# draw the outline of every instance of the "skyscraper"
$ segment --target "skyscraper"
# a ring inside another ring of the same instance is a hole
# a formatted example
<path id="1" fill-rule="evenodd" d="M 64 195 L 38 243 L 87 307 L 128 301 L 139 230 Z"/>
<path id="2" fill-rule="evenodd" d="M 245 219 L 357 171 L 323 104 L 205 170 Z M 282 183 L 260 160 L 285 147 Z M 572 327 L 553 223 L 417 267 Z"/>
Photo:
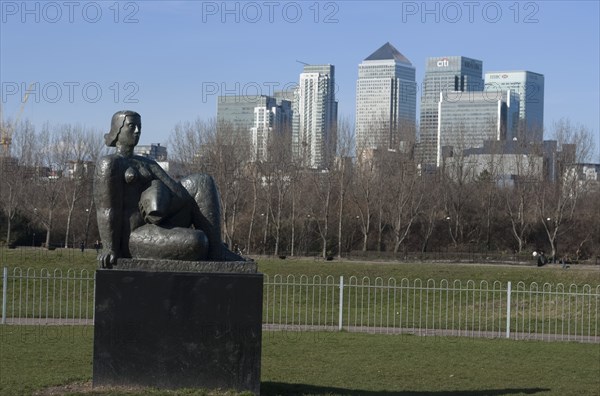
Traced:
<path id="1" fill-rule="evenodd" d="M 270 150 L 275 148 L 273 145 L 275 137 L 285 137 L 277 142 L 286 146 L 277 148 L 289 152 L 289 135 L 291 128 L 291 102 L 287 100 L 278 100 L 272 97 L 267 96 L 264 104 L 259 106 L 254 107 L 254 120 L 253 127 L 250 128 L 252 139 L 252 161 L 267 161 L 270 157 Z"/>
<path id="2" fill-rule="evenodd" d="M 365 149 L 398 149 L 407 143 L 415 141 L 416 104 L 416 93 L 415 70 L 410 61 L 388 42 L 370 55 L 359 66 L 356 96 L 356 132 L 357 148 L 359 152 Z"/>
<path id="3" fill-rule="evenodd" d="M 228 95 L 226 96 L 218 96 L 217 101 L 217 118 L 218 122 L 227 123 L 235 129 L 246 131 L 253 126 L 254 112 L 254 107 L 259 106 L 264 103 L 266 97 L 257 95 Z"/>
<path id="4" fill-rule="evenodd" d="M 515 134 L 514 127 L 516 123 L 514 122 L 519 116 L 519 104 L 518 93 L 507 91 L 463 92 L 458 91 L 446 92 L 441 92 L 438 107 L 438 119 L 436 165 L 441 166 L 443 155 L 450 152 L 455 156 L 462 156 L 464 150 L 474 148 L 483 147 L 485 141 L 511 141 Z"/>
<path id="5" fill-rule="evenodd" d="M 251 161 L 264 161 L 268 159 L 268 147 L 275 133 L 279 135 L 288 134 L 288 147 L 289 145 L 289 135 L 291 127 L 291 101 L 264 95 L 244 96 L 240 95 L 218 96 L 217 113 L 217 119 L 223 133 L 229 133 L 236 137 L 238 143 L 249 143 L 251 148 Z"/>
<path id="6" fill-rule="evenodd" d="M 519 127 L 519 138 L 523 139 L 528 142 L 541 142 L 543 138 L 544 96 L 544 75 L 529 71 L 500 71 L 498 72 L 489 72 L 485 74 L 485 82 L 486 90 L 511 90 L 518 93 L 520 102 Z"/>
<path id="7" fill-rule="evenodd" d="M 461 56 L 452 56 L 448 57 L 436 57 L 427 59 L 421 99 L 419 135 L 419 151 L 418 160 L 424 165 L 433 165 L 437 163 L 438 139 L 438 104 L 440 100 L 440 92 L 463 91 L 483 91 L 484 85 L 482 77 L 482 61 Z"/>
<path id="8" fill-rule="evenodd" d="M 315 169 L 322 169 L 327 168 L 335 152 L 336 146 L 337 103 L 335 99 L 335 69 L 333 65 L 305 65 L 299 79 L 299 83 L 296 89 L 293 104 L 292 147 L 292 157 L 303 166 Z"/>

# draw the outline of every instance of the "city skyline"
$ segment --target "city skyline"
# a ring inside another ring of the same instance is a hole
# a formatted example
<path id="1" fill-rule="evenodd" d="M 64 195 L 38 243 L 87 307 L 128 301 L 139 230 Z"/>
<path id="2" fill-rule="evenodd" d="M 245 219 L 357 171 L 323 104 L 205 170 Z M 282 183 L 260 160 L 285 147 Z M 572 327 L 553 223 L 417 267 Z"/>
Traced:
<path id="1" fill-rule="evenodd" d="M 72 14 L 63 9 L 60 19 L 42 4 L 23 11 L 21 3 L 3 1 L 2 6 L 0 74 L 4 118 L 15 118 L 21 108 L 23 95 L 30 83 L 38 83 L 24 108 L 23 117 L 39 127 L 44 123 L 81 123 L 106 133 L 111 113 L 124 107 L 140 111 L 144 120 L 142 143 L 156 142 L 165 143 L 176 123 L 216 117 L 217 96 L 228 94 L 269 94 L 295 85 L 303 63 L 335 65 L 340 116 L 354 122 L 356 94 L 357 65 L 375 48 L 388 41 L 411 61 L 416 70 L 417 98 L 421 94 L 426 58 L 437 55 L 461 54 L 483 60 L 485 73 L 501 70 L 529 70 L 545 75 L 544 139 L 551 139 L 552 123 L 564 117 L 589 128 L 595 138 L 597 162 L 600 134 L 598 65 L 600 61 L 598 2 L 543 2 L 497 3 L 477 2 L 468 9 L 461 3 L 452 3 L 464 9 L 452 9 L 444 3 L 433 3 L 425 11 L 418 2 L 326 2 L 316 7 L 308 3 L 282 2 L 270 15 L 264 3 L 230 3 L 225 11 L 218 2 L 133 2 L 81 4 Z M 94 18 L 94 8 L 100 8 L 102 18 Z M 261 18 L 250 12 L 262 6 Z M 292 12 L 295 6 L 301 12 L 297 19 Z"/>

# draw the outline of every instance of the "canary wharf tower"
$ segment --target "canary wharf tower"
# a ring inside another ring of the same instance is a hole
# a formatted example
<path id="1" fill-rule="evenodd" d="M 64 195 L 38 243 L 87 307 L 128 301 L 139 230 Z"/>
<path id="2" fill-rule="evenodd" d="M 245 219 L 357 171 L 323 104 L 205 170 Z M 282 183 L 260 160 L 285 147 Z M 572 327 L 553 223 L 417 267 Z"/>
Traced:
<path id="1" fill-rule="evenodd" d="M 414 142 L 415 138 L 414 126 L 416 121 L 416 92 L 415 69 L 409 60 L 388 42 L 381 47 L 364 60 L 359 66 L 356 96 L 356 129 L 357 149 L 360 151 L 364 149 L 401 149 L 404 143 Z"/>
<path id="2" fill-rule="evenodd" d="M 433 166 L 437 163 L 438 107 L 440 100 L 440 93 L 474 91 L 484 91 L 484 82 L 482 78 L 482 61 L 461 56 L 449 56 L 447 57 L 435 57 L 427 59 L 421 99 L 419 137 L 419 162 L 427 166 Z"/>

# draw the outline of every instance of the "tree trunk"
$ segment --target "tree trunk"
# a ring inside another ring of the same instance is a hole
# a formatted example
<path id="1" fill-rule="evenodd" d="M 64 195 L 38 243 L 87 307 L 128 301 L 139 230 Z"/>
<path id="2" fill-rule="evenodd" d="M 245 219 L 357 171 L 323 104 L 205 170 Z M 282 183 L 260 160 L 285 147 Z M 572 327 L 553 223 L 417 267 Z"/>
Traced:
<path id="1" fill-rule="evenodd" d="M 70 207 L 68 211 L 67 218 L 66 231 L 65 236 L 65 240 L 64 247 L 67 248 L 68 248 L 68 244 L 72 219 L 73 207 Z"/>
<path id="2" fill-rule="evenodd" d="M 295 253 L 294 251 L 295 239 L 295 194 L 292 193 L 292 203 L 291 224 L 291 250 L 290 255 L 293 257 Z"/>
<path id="3" fill-rule="evenodd" d="M 339 216 L 338 229 L 338 258 L 342 258 L 342 242 L 343 220 L 343 214 L 344 198 L 344 194 L 342 191 L 340 198 Z"/>

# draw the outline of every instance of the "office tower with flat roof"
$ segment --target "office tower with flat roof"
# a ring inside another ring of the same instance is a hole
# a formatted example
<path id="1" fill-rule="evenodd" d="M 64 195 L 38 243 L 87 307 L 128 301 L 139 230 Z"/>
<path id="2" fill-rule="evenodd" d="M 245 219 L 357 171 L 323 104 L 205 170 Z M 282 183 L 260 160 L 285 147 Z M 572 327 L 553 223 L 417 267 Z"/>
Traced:
<path id="1" fill-rule="evenodd" d="M 275 135 L 290 134 L 291 126 L 291 101 L 264 95 L 232 95 L 230 96 L 219 96 L 217 106 L 217 120 L 220 129 L 219 133 L 231 133 L 237 143 L 242 144 L 251 144 L 251 161 L 267 161 L 269 144 Z"/>
<path id="2" fill-rule="evenodd" d="M 289 137 L 291 132 L 291 123 L 292 118 L 290 101 L 269 97 L 264 106 L 258 106 L 254 107 L 254 122 L 252 128 L 250 128 L 252 139 L 252 153 L 251 157 L 253 161 L 267 161 L 271 158 L 272 150 L 282 150 L 281 154 L 285 156 L 289 153 L 290 143 Z"/>
<path id="3" fill-rule="evenodd" d="M 518 93 L 520 102 L 519 125 L 518 138 L 528 142 L 543 142 L 544 95 L 544 75 L 529 71 L 499 71 L 485 73 L 485 90 L 511 90 Z"/>
<path id="4" fill-rule="evenodd" d="M 292 132 L 292 158 L 302 166 L 315 169 L 327 169 L 334 156 L 336 148 L 337 104 L 335 97 L 335 69 L 333 65 L 305 65 L 299 79 L 299 83 L 295 91 L 292 111 L 293 115 Z"/>
<path id="5" fill-rule="evenodd" d="M 227 96 L 218 96 L 217 101 L 217 121 L 220 125 L 224 125 L 244 134 L 249 133 L 250 129 L 254 124 L 254 107 L 263 107 L 267 105 L 268 97 L 264 95 L 229 95 Z"/>
<path id="6" fill-rule="evenodd" d="M 484 91 L 484 82 L 482 78 L 482 61 L 462 56 L 450 56 L 448 57 L 433 57 L 427 59 L 424 79 L 422 89 L 420 113 L 418 161 L 427 166 L 436 164 L 438 155 L 438 108 L 441 92 L 451 92 Z"/>
<path id="7" fill-rule="evenodd" d="M 402 149 L 415 141 L 416 107 L 416 90 L 415 69 L 409 60 L 388 42 L 364 59 L 359 66 L 356 93 L 356 139 L 358 152 L 369 149 Z"/>
<path id="8" fill-rule="evenodd" d="M 515 127 L 519 114 L 519 97 L 517 93 L 509 91 L 504 91 L 460 92 L 462 91 L 443 92 L 439 94 L 436 161 L 436 166 L 441 166 L 444 156 L 462 156 L 465 149 L 484 147 L 484 141 L 501 141 L 512 140 L 515 136 Z"/>

